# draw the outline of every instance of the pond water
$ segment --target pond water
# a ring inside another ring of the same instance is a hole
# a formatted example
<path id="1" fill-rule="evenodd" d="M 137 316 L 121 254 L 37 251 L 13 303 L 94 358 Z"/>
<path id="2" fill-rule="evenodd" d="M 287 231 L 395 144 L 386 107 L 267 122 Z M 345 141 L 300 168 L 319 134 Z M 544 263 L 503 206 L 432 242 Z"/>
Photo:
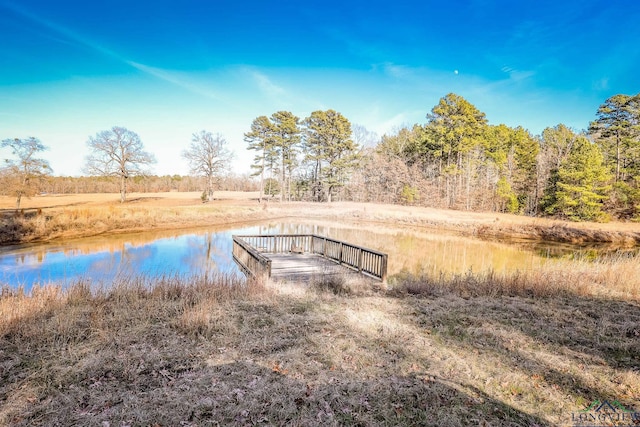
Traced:
<path id="1" fill-rule="evenodd" d="M 79 239 L 63 242 L 0 248 L 0 284 L 13 288 L 22 287 L 28 292 L 35 284 L 57 283 L 63 286 L 86 278 L 96 285 L 107 286 L 116 279 L 143 275 L 149 277 L 172 276 L 195 276 L 211 273 L 241 274 L 233 260 L 231 252 L 233 234 L 311 233 L 323 235 L 381 251 L 389 254 L 389 276 L 404 270 L 411 272 L 425 271 L 433 274 L 475 272 L 492 269 L 498 272 L 536 269 L 549 262 L 556 262 L 556 258 L 574 254 L 579 248 L 568 246 L 550 245 L 528 242 L 507 242 L 489 241 L 431 230 L 366 223 L 346 223 L 290 221 L 255 223 L 194 230 L 135 233 Z"/>

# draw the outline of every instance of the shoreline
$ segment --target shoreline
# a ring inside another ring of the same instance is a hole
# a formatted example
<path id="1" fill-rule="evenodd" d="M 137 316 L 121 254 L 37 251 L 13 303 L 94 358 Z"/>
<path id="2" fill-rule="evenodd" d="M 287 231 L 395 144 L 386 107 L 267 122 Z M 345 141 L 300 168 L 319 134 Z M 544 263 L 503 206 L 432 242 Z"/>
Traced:
<path id="1" fill-rule="evenodd" d="M 259 202 L 251 199 L 252 193 L 233 198 L 224 198 L 205 204 L 182 195 L 178 198 L 172 193 L 153 193 L 140 196 L 125 204 L 117 204 L 112 201 L 97 201 L 39 206 L 42 199 L 25 207 L 20 213 L 7 209 L 0 209 L 3 214 L 0 220 L 0 246 L 54 242 L 58 240 L 150 231 L 173 230 L 237 224 L 242 222 L 290 219 L 320 219 L 330 221 L 363 221 L 388 225 L 397 225 L 449 231 L 482 238 L 499 239 L 521 239 L 544 242 L 579 244 L 611 244 L 629 247 L 640 245 L 640 223 L 573 223 L 544 218 L 525 217 L 507 214 L 471 212 L 421 207 L 351 202 L 316 203 L 312 202 Z M 76 195 L 77 199 L 90 199 L 97 195 Z"/>

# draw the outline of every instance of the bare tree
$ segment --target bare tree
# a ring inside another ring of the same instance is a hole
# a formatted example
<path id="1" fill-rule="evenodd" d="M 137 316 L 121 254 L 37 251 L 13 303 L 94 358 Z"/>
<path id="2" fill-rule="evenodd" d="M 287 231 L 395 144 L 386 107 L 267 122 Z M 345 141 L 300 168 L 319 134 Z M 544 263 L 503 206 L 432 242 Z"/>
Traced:
<path id="1" fill-rule="evenodd" d="M 1 141 L 0 148 L 9 148 L 16 159 L 5 159 L 5 164 L 1 171 L 4 178 L 4 191 L 16 196 L 16 209 L 19 209 L 22 197 L 25 196 L 29 197 L 35 194 L 37 190 L 37 183 L 45 176 L 51 174 L 51 168 L 48 161 L 35 157 L 36 153 L 43 151 L 47 149 L 37 138 L 31 137 L 24 139 L 14 138 Z"/>
<path id="2" fill-rule="evenodd" d="M 95 137 L 90 137 L 86 144 L 93 152 L 86 157 L 85 173 L 96 176 L 110 176 L 119 178 L 120 186 L 121 204 L 126 201 L 128 179 L 133 176 L 144 175 L 148 172 L 145 167 L 155 163 L 155 157 L 144 150 L 144 146 L 138 135 L 134 132 L 122 127 L 115 126 L 111 130 L 107 130 L 97 133 Z"/>
<path id="3" fill-rule="evenodd" d="M 215 135 L 207 131 L 203 130 L 198 133 L 193 133 L 192 142 L 188 149 L 183 151 L 182 156 L 188 160 L 191 174 L 205 177 L 206 181 L 206 188 L 203 194 L 203 201 L 209 201 L 213 198 L 214 190 L 217 182 L 221 179 L 223 174 L 228 171 L 230 162 L 233 156 L 231 152 L 226 148 L 227 142 L 221 134 L 217 133 Z"/>
<path id="4" fill-rule="evenodd" d="M 365 126 L 358 124 L 352 124 L 352 139 L 357 146 L 364 148 L 373 148 L 380 142 L 381 138 L 374 132 L 368 130 Z"/>

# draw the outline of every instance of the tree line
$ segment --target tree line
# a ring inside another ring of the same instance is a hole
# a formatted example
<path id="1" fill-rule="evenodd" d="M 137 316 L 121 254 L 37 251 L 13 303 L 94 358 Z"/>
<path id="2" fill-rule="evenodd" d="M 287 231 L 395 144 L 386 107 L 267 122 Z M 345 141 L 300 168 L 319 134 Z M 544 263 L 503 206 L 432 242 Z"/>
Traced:
<path id="1" fill-rule="evenodd" d="M 303 120 L 287 110 L 254 119 L 244 137 L 248 149 L 256 153 L 251 167 L 258 182 L 249 182 L 246 177 L 234 180 L 236 187 L 260 189 L 259 199 L 277 196 L 280 201 L 301 200 L 320 201 L 347 200 L 410 204 L 458 209 L 506 212 L 535 216 L 549 215 L 572 220 L 640 219 L 640 95 L 616 95 L 606 100 L 595 113 L 595 118 L 586 130 L 576 131 L 562 124 L 544 129 L 540 135 L 532 135 L 526 128 L 489 124 L 485 114 L 461 96 L 452 93 L 442 97 L 426 116 L 425 123 L 402 128 L 380 138 L 360 125 L 352 125 L 348 119 L 335 110 L 315 111 Z M 215 190 L 230 182 L 229 164 L 233 156 L 223 135 L 203 131 L 193 134 L 191 143 L 182 153 L 196 179 L 155 177 L 151 186 L 148 167 L 156 161 L 145 149 L 137 134 L 124 128 L 115 127 L 89 138 L 87 144 L 91 153 L 86 159 L 84 172 L 95 178 L 71 178 L 93 189 L 117 186 L 124 202 L 129 186 L 134 185 L 138 191 L 157 191 L 162 188 L 190 191 L 197 185 L 204 201 L 211 200 Z M 0 172 L 3 192 L 15 195 L 18 207 L 22 196 L 34 194 L 51 172 L 48 162 L 37 155 L 47 148 L 36 138 L 2 140 L 2 147 L 10 148 L 14 158 L 6 160 Z"/>
<path id="2" fill-rule="evenodd" d="M 522 127 L 509 127 L 505 125 L 489 125 L 484 113 L 460 96 L 448 93 L 427 115 L 425 124 L 401 129 L 393 135 L 385 135 L 377 146 L 369 151 L 353 182 L 357 200 L 426 205 L 458 209 L 508 212 L 529 215 L 549 215 L 572 220 L 606 220 L 611 217 L 640 219 L 640 96 L 616 95 L 606 100 L 597 110 L 595 119 L 586 130 L 577 132 L 562 124 L 544 129 L 537 137 Z"/>

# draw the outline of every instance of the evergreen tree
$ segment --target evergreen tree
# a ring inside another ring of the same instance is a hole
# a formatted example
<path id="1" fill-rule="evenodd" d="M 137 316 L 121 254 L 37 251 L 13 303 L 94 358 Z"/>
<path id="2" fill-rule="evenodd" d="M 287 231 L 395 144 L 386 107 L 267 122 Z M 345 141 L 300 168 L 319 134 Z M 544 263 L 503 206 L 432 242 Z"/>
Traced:
<path id="1" fill-rule="evenodd" d="M 274 144 L 273 137 L 274 127 L 268 117 L 264 116 L 260 116 L 252 122 L 250 132 L 244 133 L 244 139 L 248 144 L 247 149 L 257 151 L 251 168 L 256 170 L 254 175 L 260 175 L 260 187 L 259 200 L 261 203 L 265 190 L 265 172 L 267 169 L 272 172 L 277 159 L 277 153 Z M 276 194 L 272 191 L 272 181 L 268 181 L 268 195 Z"/>
<path id="2" fill-rule="evenodd" d="M 634 145 L 638 143 L 637 134 L 634 124 L 637 124 L 638 117 L 637 104 L 632 96 L 619 94 L 608 98 L 598 109 L 595 120 L 590 125 L 589 132 L 594 136 L 605 155 L 605 160 L 612 165 L 616 182 L 626 179 L 627 174 L 626 167 L 629 163 L 627 152 L 633 151 Z"/>
<path id="3" fill-rule="evenodd" d="M 351 138 L 352 133 L 350 121 L 340 113 L 333 110 L 326 111 L 314 111 L 304 122 L 306 129 L 306 139 L 305 146 L 307 151 L 305 160 L 311 162 L 313 171 L 312 176 L 315 183 L 315 187 L 318 191 L 314 192 L 314 197 L 317 201 L 324 196 L 330 203 L 336 189 L 346 182 L 349 173 L 355 166 L 358 156 L 357 152 L 358 148 Z"/>
<path id="4" fill-rule="evenodd" d="M 557 179 L 555 183 L 555 192 L 552 196 L 552 202 L 546 208 L 547 213 L 562 216 L 576 221 L 585 220 L 603 220 L 606 216 L 602 210 L 604 201 L 610 188 L 609 183 L 611 176 L 604 162 L 603 156 L 598 146 L 592 143 L 583 136 L 579 136 L 576 140 L 566 158 L 560 165 L 557 171 Z"/>
<path id="5" fill-rule="evenodd" d="M 614 188 L 611 199 L 611 206 L 619 216 L 627 217 L 634 216 L 640 217 L 640 94 L 634 96 L 616 95 L 606 100 L 599 108 L 596 114 L 596 120 L 591 123 L 589 130 L 605 155 L 605 160 L 613 174 L 615 179 Z"/>
<path id="6" fill-rule="evenodd" d="M 512 186 L 516 195 L 518 203 L 518 210 L 528 214 L 535 214 L 538 204 L 537 179 L 537 162 L 540 151 L 540 142 L 535 138 L 525 129 L 521 127 L 512 129 L 511 140 L 511 145 L 508 158 L 508 164 Z"/>
<path id="7" fill-rule="evenodd" d="M 301 140 L 301 130 L 299 126 L 300 119 L 289 111 L 280 111 L 272 114 L 271 119 L 273 129 L 271 133 L 271 141 L 273 148 L 277 154 L 279 159 L 280 187 L 280 200 L 286 199 L 290 200 L 291 178 L 297 159 L 297 147 Z"/>
<path id="8" fill-rule="evenodd" d="M 470 192 L 472 175 L 471 154 L 480 144 L 487 122 L 485 114 L 461 96 L 451 93 L 442 98 L 427 117 L 425 148 L 435 152 L 435 156 L 439 157 L 439 173 L 445 177 L 445 190 L 448 207 L 454 206 L 460 193 L 466 188 L 466 199 L 467 209 L 470 205 Z"/>

